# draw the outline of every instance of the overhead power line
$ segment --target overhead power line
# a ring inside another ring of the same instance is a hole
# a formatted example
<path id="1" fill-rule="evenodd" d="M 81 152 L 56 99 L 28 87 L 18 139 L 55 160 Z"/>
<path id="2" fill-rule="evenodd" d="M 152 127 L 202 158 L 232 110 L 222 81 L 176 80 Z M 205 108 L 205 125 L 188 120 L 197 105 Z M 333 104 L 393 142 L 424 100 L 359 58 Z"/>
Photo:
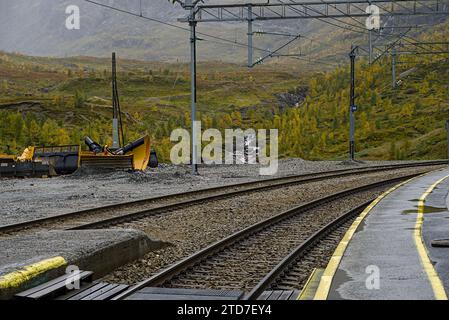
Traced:
<path id="1" fill-rule="evenodd" d="M 82 0 L 89 3 L 95 5 L 115 11 L 133 16 L 139 18 L 154 22 L 161 24 L 181 30 L 188 32 L 191 32 L 188 28 L 154 18 L 149 17 L 139 13 L 139 14 L 126 10 L 115 7 L 95 1 L 91 0 Z M 197 32 L 197 34 L 203 36 L 233 44 L 234 45 L 239 45 L 244 47 L 248 47 L 248 44 L 242 43 L 232 40 L 209 34 L 202 32 Z M 254 49 L 262 51 L 267 50 L 253 46 L 253 50 Z"/>
<path id="2" fill-rule="evenodd" d="M 317 18 L 317 21 L 318 20 L 325 23 L 339 28 L 344 30 L 351 31 L 359 33 L 364 33 L 366 32 L 362 32 L 352 29 L 351 27 L 361 28 L 361 27 L 345 22 L 333 17 L 329 17 L 333 20 L 335 20 L 348 26 L 342 26 L 338 24 L 329 21 L 323 18 Z M 306 10 L 303 10 L 293 7 L 287 3 L 286 3 L 281 0 L 279 0 L 280 3 L 289 6 L 291 10 L 297 13 L 302 14 L 309 17 L 312 17 L 312 15 L 308 13 L 307 13 L 306 9 L 307 10 L 315 11 L 313 12 L 318 13 L 317 11 L 305 5 L 303 6 Z M 363 27 L 362 30 L 366 31 Z M 290 0 L 290 3 L 294 1 Z M 321 0 L 323 3 L 324 4 L 323 0 Z"/>
<path id="3" fill-rule="evenodd" d="M 186 32 L 190 32 L 190 28 L 183 27 L 169 22 L 163 21 L 159 19 L 154 18 L 143 15 L 142 12 L 137 13 L 102 3 L 92 0 L 82 0 L 91 4 L 108 9 L 125 14 L 164 25 L 170 27 L 185 31 Z M 249 46 L 248 44 L 240 42 L 236 40 L 232 40 L 213 35 L 206 33 L 197 31 L 196 34 L 201 36 L 210 38 L 219 41 L 212 41 L 208 39 L 200 39 L 210 42 L 219 43 L 220 40 L 224 44 L 243 47 L 246 48 L 251 48 L 268 54 L 272 52 L 267 49 L 262 48 L 255 46 Z M 319 64 L 329 64 L 315 59 L 309 59 L 308 61 L 312 63 Z"/>

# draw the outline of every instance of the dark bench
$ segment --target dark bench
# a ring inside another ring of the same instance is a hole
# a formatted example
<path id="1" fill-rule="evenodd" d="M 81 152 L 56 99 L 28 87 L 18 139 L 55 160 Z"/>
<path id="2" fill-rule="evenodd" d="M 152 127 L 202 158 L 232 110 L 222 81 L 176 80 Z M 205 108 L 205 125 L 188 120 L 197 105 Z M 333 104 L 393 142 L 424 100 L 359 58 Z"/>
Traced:
<path id="1" fill-rule="evenodd" d="M 38 300 L 42 299 L 65 300 L 109 300 L 129 288 L 129 285 L 113 284 L 102 282 L 92 282 L 93 272 L 89 271 L 81 271 L 79 275 L 80 285 L 79 289 L 68 289 L 65 282 L 72 279 L 73 275 L 65 275 L 33 288 L 18 294 L 14 297 L 18 299 Z"/>
<path id="2" fill-rule="evenodd" d="M 297 300 L 299 296 L 300 292 L 299 290 L 277 290 L 273 291 L 265 291 L 259 296 L 257 300 Z"/>
<path id="3" fill-rule="evenodd" d="M 19 299 L 30 299 L 34 300 L 45 299 L 51 299 L 70 291 L 67 287 L 66 282 L 74 276 L 71 274 L 67 274 L 38 286 L 20 293 L 16 294 L 15 297 Z M 79 280 L 81 285 L 87 282 L 91 282 L 92 280 L 93 272 L 89 271 L 80 271 Z"/>

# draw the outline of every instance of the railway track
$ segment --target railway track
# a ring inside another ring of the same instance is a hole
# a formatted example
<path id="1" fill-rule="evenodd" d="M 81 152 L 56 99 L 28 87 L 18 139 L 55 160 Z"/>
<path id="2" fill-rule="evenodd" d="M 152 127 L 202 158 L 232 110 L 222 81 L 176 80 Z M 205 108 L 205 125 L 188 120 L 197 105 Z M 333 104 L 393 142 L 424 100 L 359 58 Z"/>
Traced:
<path id="1" fill-rule="evenodd" d="M 245 296 L 245 300 L 255 300 L 262 296 L 266 291 L 285 290 L 302 290 L 308 278 L 308 275 L 317 267 L 325 267 L 342 238 L 357 216 L 374 200 L 374 198 L 340 216 L 316 232 L 305 241 L 298 246 L 275 267 Z"/>
<path id="2" fill-rule="evenodd" d="M 0 238 L 15 235 L 21 232 L 34 232 L 51 229 L 68 229 L 72 230 L 97 228 L 106 226 L 120 222 L 124 222 L 159 214 L 202 203 L 231 197 L 243 194 L 314 182 L 360 174 L 364 174 L 398 169 L 446 165 L 448 161 L 429 161 L 425 162 L 371 167 L 345 169 L 320 173 L 315 173 L 274 178 L 238 184 L 217 187 L 163 196 L 105 206 L 27 221 L 15 224 L 0 226 Z"/>
<path id="3" fill-rule="evenodd" d="M 317 200 L 312 201 L 289 210 L 255 224 L 215 243 L 176 263 L 133 287 L 115 299 L 122 299 L 145 287 L 155 287 L 203 289 L 244 290 L 254 296 L 275 280 L 280 273 L 281 267 L 276 268 L 280 262 L 287 259 L 296 263 L 299 259 L 285 258 L 291 256 L 296 258 L 309 249 L 332 230 L 344 230 L 334 227 L 338 225 L 344 228 L 346 223 L 372 199 L 373 195 L 382 193 L 386 188 L 399 182 L 420 175 L 414 174 L 397 178 L 382 181 L 336 193 Z M 352 207 L 350 214 L 346 214 L 341 218 L 342 212 L 346 212 L 348 207 Z M 268 275 L 273 275 L 267 280 Z"/>

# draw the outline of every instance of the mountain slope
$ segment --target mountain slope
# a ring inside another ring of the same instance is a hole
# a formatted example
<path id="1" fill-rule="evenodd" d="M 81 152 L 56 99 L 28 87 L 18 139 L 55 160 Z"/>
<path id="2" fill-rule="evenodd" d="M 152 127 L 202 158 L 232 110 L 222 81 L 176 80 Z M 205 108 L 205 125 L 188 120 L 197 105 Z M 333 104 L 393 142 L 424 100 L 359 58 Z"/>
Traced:
<path id="1" fill-rule="evenodd" d="M 120 56 L 132 59 L 165 61 L 172 62 L 189 60 L 189 32 L 94 5 L 82 0 L 1 0 L 0 5 L 0 50 L 43 56 L 72 56 L 83 55 L 103 57 L 109 56 L 112 51 L 117 51 Z M 345 61 L 349 49 L 352 43 L 367 44 L 367 35 L 362 22 L 356 23 L 350 18 L 340 21 L 334 19 L 320 20 L 305 19 L 282 21 L 269 21 L 254 23 L 254 30 L 300 34 L 307 36 L 296 41 L 284 49 L 279 53 L 292 54 L 305 54 L 308 58 L 339 62 Z M 244 63 L 247 55 L 246 48 L 231 43 L 209 38 L 200 34 L 198 56 L 200 60 L 219 60 Z M 183 27 L 188 28 L 187 24 L 177 22 L 177 18 L 186 16 L 186 11 L 177 4 L 173 5 L 166 0 L 142 0 L 142 12 L 146 16 Z M 199 23 L 198 31 L 245 44 L 247 40 L 246 23 Z M 270 35 L 254 36 L 254 47 L 274 50 L 286 42 L 289 38 Z M 66 30 L 65 25 L 66 15 L 65 10 L 68 5 L 79 5 L 81 13 L 81 30 Z M 101 3 L 140 14 L 140 0 L 96 0 Z M 421 17 L 407 18 L 406 25 L 423 24 L 432 24 L 443 19 L 445 16 L 435 17 Z M 298 59 L 290 58 L 279 59 L 288 64 L 297 63 Z M 382 20 L 382 26 L 389 26 L 393 23 L 389 17 Z M 356 24 L 355 32 L 349 31 L 344 23 Z M 225 3 L 225 0 L 208 0 L 204 3 Z M 255 59 L 267 53 L 255 50 Z M 420 34 L 426 28 L 421 28 L 411 33 Z"/>
<path id="2" fill-rule="evenodd" d="M 356 92 L 358 109 L 355 114 L 356 122 L 356 144 L 357 156 L 366 159 L 427 159 L 447 157 L 447 148 L 445 124 L 449 114 L 449 63 L 448 54 L 436 55 L 403 55 L 399 57 L 397 73 L 401 84 L 396 88 L 392 89 L 391 60 L 388 56 L 370 67 L 364 60 L 357 59 Z M 347 158 L 348 145 L 349 73 L 348 67 L 344 67 L 329 73 L 314 77 L 309 84 L 309 94 L 302 108 L 290 110 L 286 113 L 276 116 L 274 121 L 265 125 L 280 128 L 280 139 L 281 151 L 284 156 L 303 157 L 309 159 Z M 448 41 L 449 24 L 445 23 L 435 28 L 433 32 L 422 36 L 420 40 L 435 41 Z"/>
<path id="3" fill-rule="evenodd" d="M 187 60 L 189 56 L 189 32 L 185 31 L 94 5 L 81 0 L 1 0 L 0 5 L 0 50 L 20 52 L 27 54 L 45 56 L 74 56 L 78 55 L 107 56 L 114 50 L 128 58 L 165 61 Z M 178 5 L 174 5 L 165 0 L 143 0 L 143 15 L 187 28 L 187 24 L 177 22 L 177 18 L 184 17 L 188 13 Z M 231 44 L 200 41 L 199 59 L 235 61 L 242 61 L 246 55 L 245 49 Z M 234 41 L 237 40 L 246 43 L 246 24 L 199 24 L 198 30 Z M 81 13 L 81 30 L 66 30 L 65 25 L 66 15 L 65 10 L 68 5 L 78 5 Z M 140 10 L 138 0 L 100 0 L 99 2 L 138 14 Z M 274 46 L 285 39 L 272 39 L 259 39 L 257 45 L 269 47 L 268 42 Z M 300 32 L 303 24 L 292 22 L 288 25 Z"/>

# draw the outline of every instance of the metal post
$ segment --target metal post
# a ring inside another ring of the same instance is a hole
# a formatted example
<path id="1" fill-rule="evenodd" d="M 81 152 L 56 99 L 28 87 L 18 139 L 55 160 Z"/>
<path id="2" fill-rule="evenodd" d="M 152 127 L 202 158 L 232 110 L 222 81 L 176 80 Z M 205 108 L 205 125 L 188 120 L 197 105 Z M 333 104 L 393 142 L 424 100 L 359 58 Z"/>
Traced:
<path id="1" fill-rule="evenodd" d="M 248 40 L 248 68 L 252 68 L 253 64 L 253 27 L 252 10 L 252 6 L 250 5 L 248 5 L 248 34 L 247 32 Z"/>
<path id="2" fill-rule="evenodd" d="M 193 176 L 198 174 L 197 135 L 196 124 L 195 126 L 196 118 L 196 112 L 197 94 L 196 90 L 197 82 L 196 71 L 197 73 L 196 52 L 196 25 L 194 7 L 190 8 L 190 16 L 189 20 L 191 35 L 190 34 L 191 52 L 191 119 L 192 123 L 191 136 L 191 152 L 192 172 Z"/>
<path id="3" fill-rule="evenodd" d="M 349 145 L 349 160 L 352 161 L 355 159 L 355 123 L 354 112 L 356 111 L 355 98 L 355 60 L 356 56 L 355 52 L 357 47 L 353 47 L 350 54 L 351 70 L 350 93 L 350 103 L 349 118 L 350 122 Z"/>
<path id="4" fill-rule="evenodd" d="M 372 38 L 372 29 L 370 29 L 369 32 L 369 60 L 369 64 L 372 64 L 372 55 L 373 51 Z"/>
<path id="5" fill-rule="evenodd" d="M 449 158 L 449 119 L 447 119 L 446 122 L 447 138 L 447 144 L 448 152 L 447 150 L 448 154 L 448 160 Z"/>
<path id="6" fill-rule="evenodd" d="M 119 118 L 117 107 L 117 103 L 115 93 L 116 95 L 116 56 L 115 52 L 113 53 L 112 54 L 112 85 L 113 105 L 113 109 L 112 130 L 112 149 L 120 149 L 119 132 L 119 122 L 118 118 Z"/>
<path id="7" fill-rule="evenodd" d="M 392 59 L 392 85 L 393 89 L 395 89 L 397 84 L 396 79 L 396 55 L 397 57 L 396 49 L 397 48 L 393 47 L 391 55 Z"/>

